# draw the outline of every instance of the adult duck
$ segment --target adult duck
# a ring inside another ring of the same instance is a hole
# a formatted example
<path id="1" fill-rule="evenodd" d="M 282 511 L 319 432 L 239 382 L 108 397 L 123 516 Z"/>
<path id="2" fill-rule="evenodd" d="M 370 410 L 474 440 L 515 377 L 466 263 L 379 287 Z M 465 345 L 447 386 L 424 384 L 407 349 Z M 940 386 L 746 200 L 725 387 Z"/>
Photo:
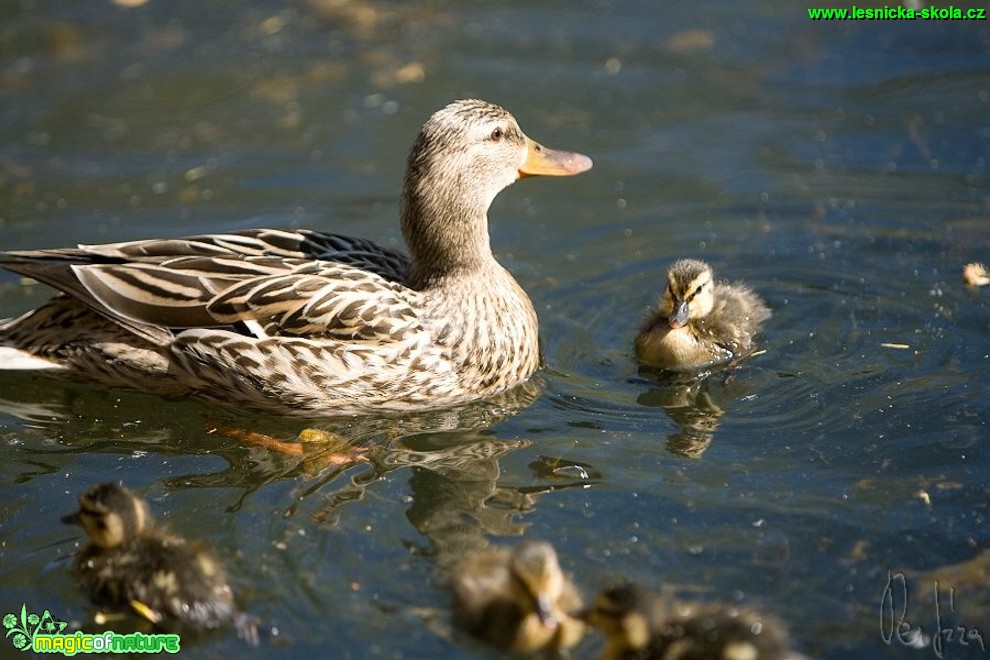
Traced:
<path id="1" fill-rule="evenodd" d="M 451 405 L 496 394 L 525 381 L 540 365 L 537 315 L 527 295 L 491 253 L 487 212 L 496 194 L 519 178 L 531 175 L 573 175 L 590 169 L 592 161 L 583 155 L 548 149 L 527 137 L 509 112 L 486 101 L 461 99 L 434 113 L 421 129 L 408 159 L 401 204 L 401 228 L 410 252 L 408 257 L 365 240 L 311 231 L 269 229 L 2 254 L 0 266 L 47 283 L 62 292 L 46 305 L 0 325 L 0 368 L 44 370 L 77 379 L 171 395 L 194 395 L 267 412 L 346 414 L 424 409 Z"/>

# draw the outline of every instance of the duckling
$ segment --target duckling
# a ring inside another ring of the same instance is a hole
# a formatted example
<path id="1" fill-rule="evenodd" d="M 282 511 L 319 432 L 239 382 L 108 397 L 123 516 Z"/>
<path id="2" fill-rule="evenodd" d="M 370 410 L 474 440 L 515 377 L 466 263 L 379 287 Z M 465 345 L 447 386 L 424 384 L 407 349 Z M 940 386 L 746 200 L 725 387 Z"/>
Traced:
<path id="1" fill-rule="evenodd" d="M 802 656 L 790 648 L 786 632 L 778 621 L 746 610 L 716 605 L 676 608 L 665 603 L 661 597 L 645 588 L 634 584 L 625 584 L 602 591 L 583 616 L 587 623 L 602 630 L 607 638 L 602 660 L 802 660 Z"/>
<path id="2" fill-rule="evenodd" d="M 583 634 L 584 624 L 571 615 L 581 607 L 581 599 L 575 587 L 560 568 L 556 552 L 548 542 L 523 542 L 512 548 L 489 548 L 471 553 L 456 566 L 451 580 L 454 624 L 482 640 L 498 647 L 520 653 L 529 653 L 544 649 L 564 649 L 575 645 Z"/>
<path id="3" fill-rule="evenodd" d="M 540 365 L 538 316 L 527 294 L 492 254 L 488 226 L 488 209 L 499 192 L 524 176 L 572 176 L 592 168 L 592 160 L 580 154 L 550 149 L 529 138 L 508 110 L 481 100 L 460 100 L 434 113 L 424 124 L 409 154 L 401 201 L 401 229 L 409 249 L 409 256 L 364 239 L 307 230 L 265 229 L 65 248 L 0 253 L 0 267 L 43 282 L 62 292 L 46 304 L 16 319 L 0 322 L 0 369 L 24 369 L 171 396 L 197 396 L 242 409 L 279 414 L 349 415 L 415 411 L 448 407 L 500 394 L 526 381 Z"/>
<path id="4" fill-rule="evenodd" d="M 712 268 L 702 260 L 682 259 L 672 264 L 667 272 L 668 283 L 658 307 L 647 314 L 635 342 L 636 357 L 645 365 L 675 371 L 690 371 L 726 362 L 746 355 L 751 350 L 753 336 L 771 313 L 759 296 L 741 283 L 730 284 L 715 280 Z"/>
<path id="5" fill-rule="evenodd" d="M 93 599 L 103 604 L 116 607 L 130 606 L 139 614 L 156 624 L 177 622 L 199 629 L 214 629 L 230 622 L 237 624 L 239 634 L 254 643 L 253 623 L 237 612 L 224 569 L 212 553 L 199 544 L 174 535 L 156 527 L 146 503 L 129 489 L 118 483 L 103 483 L 89 488 L 79 497 L 79 511 L 63 517 L 62 523 L 81 525 L 90 540 L 76 557 L 74 568 L 79 581 Z"/>

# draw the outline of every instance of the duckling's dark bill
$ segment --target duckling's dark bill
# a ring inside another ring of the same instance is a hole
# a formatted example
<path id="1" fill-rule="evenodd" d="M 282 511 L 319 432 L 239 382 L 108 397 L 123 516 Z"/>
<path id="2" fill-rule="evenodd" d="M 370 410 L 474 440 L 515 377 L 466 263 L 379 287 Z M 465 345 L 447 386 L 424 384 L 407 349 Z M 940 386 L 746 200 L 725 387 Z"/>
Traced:
<path id="1" fill-rule="evenodd" d="M 558 623 L 556 618 L 553 613 L 555 605 L 552 595 L 546 592 L 542 592 L 537 595 L 536 602 L 537 606 L 536 613 L 542 625 L 549 629 L 555 629 Z"/>
<path id="2" fill-rule="evenodd" d="M 567 176 L 579 174 L 590 169 L 593 164 L 591 159 L 579 153 L 556 150 L 545 147 L 527 137 L 527 144 L 528 150 L 526 159 L 519 169 L 520 178 L 527 176 L 547 175 L 552 176 Z"/>
<path id="3" fill-rule="evenodd" d="M 682 327 L 689 321 L 689 308 L 687 302 L 681 302 L 676 305 L 674 313 L 668 319 L 670 327 L 673 329 L 677 329 Z"/>

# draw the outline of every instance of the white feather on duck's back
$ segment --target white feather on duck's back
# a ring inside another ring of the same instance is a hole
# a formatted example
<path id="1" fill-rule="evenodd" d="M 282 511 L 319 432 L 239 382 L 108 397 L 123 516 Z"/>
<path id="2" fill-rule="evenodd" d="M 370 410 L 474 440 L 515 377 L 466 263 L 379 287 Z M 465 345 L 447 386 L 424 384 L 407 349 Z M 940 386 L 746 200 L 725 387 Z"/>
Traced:
<path id="1" fill-rule="evenodd" d="M 591 168 L 591 160 L 579 154 L 550 150 L 527 138 L 509 112 L 485 101 L 458 101 L 435 113 L 423 126 L 410 153 L 402 198 L 402 230 L 410 251 L 409 257 L 366 240 L 302 230 L 261 229 L 232 233 L 9 253 L 0 256 L 0 266 L 57 287 L 63 293 L 42 307 L 0 327 L 0 347 L 25 359 L 0 368 L 55 366 L 68 377 L 168 394 L 191 394 L 266 411 L 337 414 L 422 409 L 455 404 L 502 392 L 527 379 L 539 365 L 538 322 L 529 298 L 491 253 L 486 212 L 497 193 L 523 175 L 574 175 Z"/>

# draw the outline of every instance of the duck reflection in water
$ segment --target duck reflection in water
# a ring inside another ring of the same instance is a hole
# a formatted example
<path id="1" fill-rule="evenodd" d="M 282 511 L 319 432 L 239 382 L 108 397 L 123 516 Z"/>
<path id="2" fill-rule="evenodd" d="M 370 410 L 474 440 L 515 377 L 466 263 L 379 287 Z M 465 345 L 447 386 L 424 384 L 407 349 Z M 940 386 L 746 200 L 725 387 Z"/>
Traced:
<path id="1" fill-rule="evenodd" d="M 389 415 L 321 420 L 299 430 L 298 425 L 286 426 L 286 420 L 253 420 L 248 426 L 241 421 L 207 421 L 207 431 L 236 441 L 235 450 L 249 450 L 256 474 L 246 481 L 256 486 L 242 496 L 268 483 L 303 476 L 287 515 L 292 515 L 304 504 L 318 498 L 317 510 L 313 514 L 317 522 L 334 524 L 341 505 L 363 499 L 368 488 L 394 470 L 408 468 L 442 471 L 464 465 L 482 465 L 489 458 L 529 443 L 525 441 L 502 442 L 479 436 L 484 430 L 512 416 L 535 400 L 544 389 L 545 382 L 538 377 L 486 401 L 441 410 L 404 415 Z M 184 477 L 187 483 L 195 482 L 198 486 L 219 486 L 232 480 L 226 471 L 218 474 Z M 243 465 L 246 461 L 239 459 L 230 463 Z"/>
<path id="2" fill-rule="evenodd" d="M 637 400 L 642 406 L 662 408 L 678 427 L 677 431 L 667 436 L 667 449 L 673 453 L 689 458 L 700 458 L 709 447 L 719 426 L 726 409 L 715 400 L 725 393 L 717 389 L 717 394 L 713 396 L 709 377 L 699 379 L 683 380 L 673 380 L 661 387 L 652 387 L 646 392 L 640 395 Z M 717 387 L 724 387 L 720 382 Z"/>
<path id="3" fill-rule="evenodd" d="M 297 488 L 287 515 L 294 515 L 301 507 L 315 508 L 311 516 L 319 523 L 335 525 L 343 505 L 363 500 L 368 490 L 395 470 L 410 468 L 410 507 L 406 515 L 415 528 L 428 539 L 428 544 L 414 549 L 418 554 L 434 557 L 441 572 L 466 551 L 487 546 L 486 536 L 521 536 L 528 526 L 518 518 L 534 508 L 538 494 L 571 487 L 587 487 L 601 477 L 594 467 L 559 457 L 541 457 L 529 465 L 535 476 L 519 486 L 501 483 L 500 458 L 532 443 L 526 439 L 500 439 L 487 430 L 532 403 L 543 391 L 544 381 L 539 377 L 485 402 L 441 411 L 396 417 L 362 418 L 320 422 L 319 427 L 307 427 L 296 434 L 261 432 L 262 425 L 249 430 L 227 423 L 211 423 L 215 432 L 251 449 L 255 466 L 270 476 L 256 475 L 246 482 L 261 485 L 302 474 L 307 477 Z M 221 475 L 182 477 L 199 485 L 213 485 L 206 482 L 229 481 L 230 476 Z"/>

